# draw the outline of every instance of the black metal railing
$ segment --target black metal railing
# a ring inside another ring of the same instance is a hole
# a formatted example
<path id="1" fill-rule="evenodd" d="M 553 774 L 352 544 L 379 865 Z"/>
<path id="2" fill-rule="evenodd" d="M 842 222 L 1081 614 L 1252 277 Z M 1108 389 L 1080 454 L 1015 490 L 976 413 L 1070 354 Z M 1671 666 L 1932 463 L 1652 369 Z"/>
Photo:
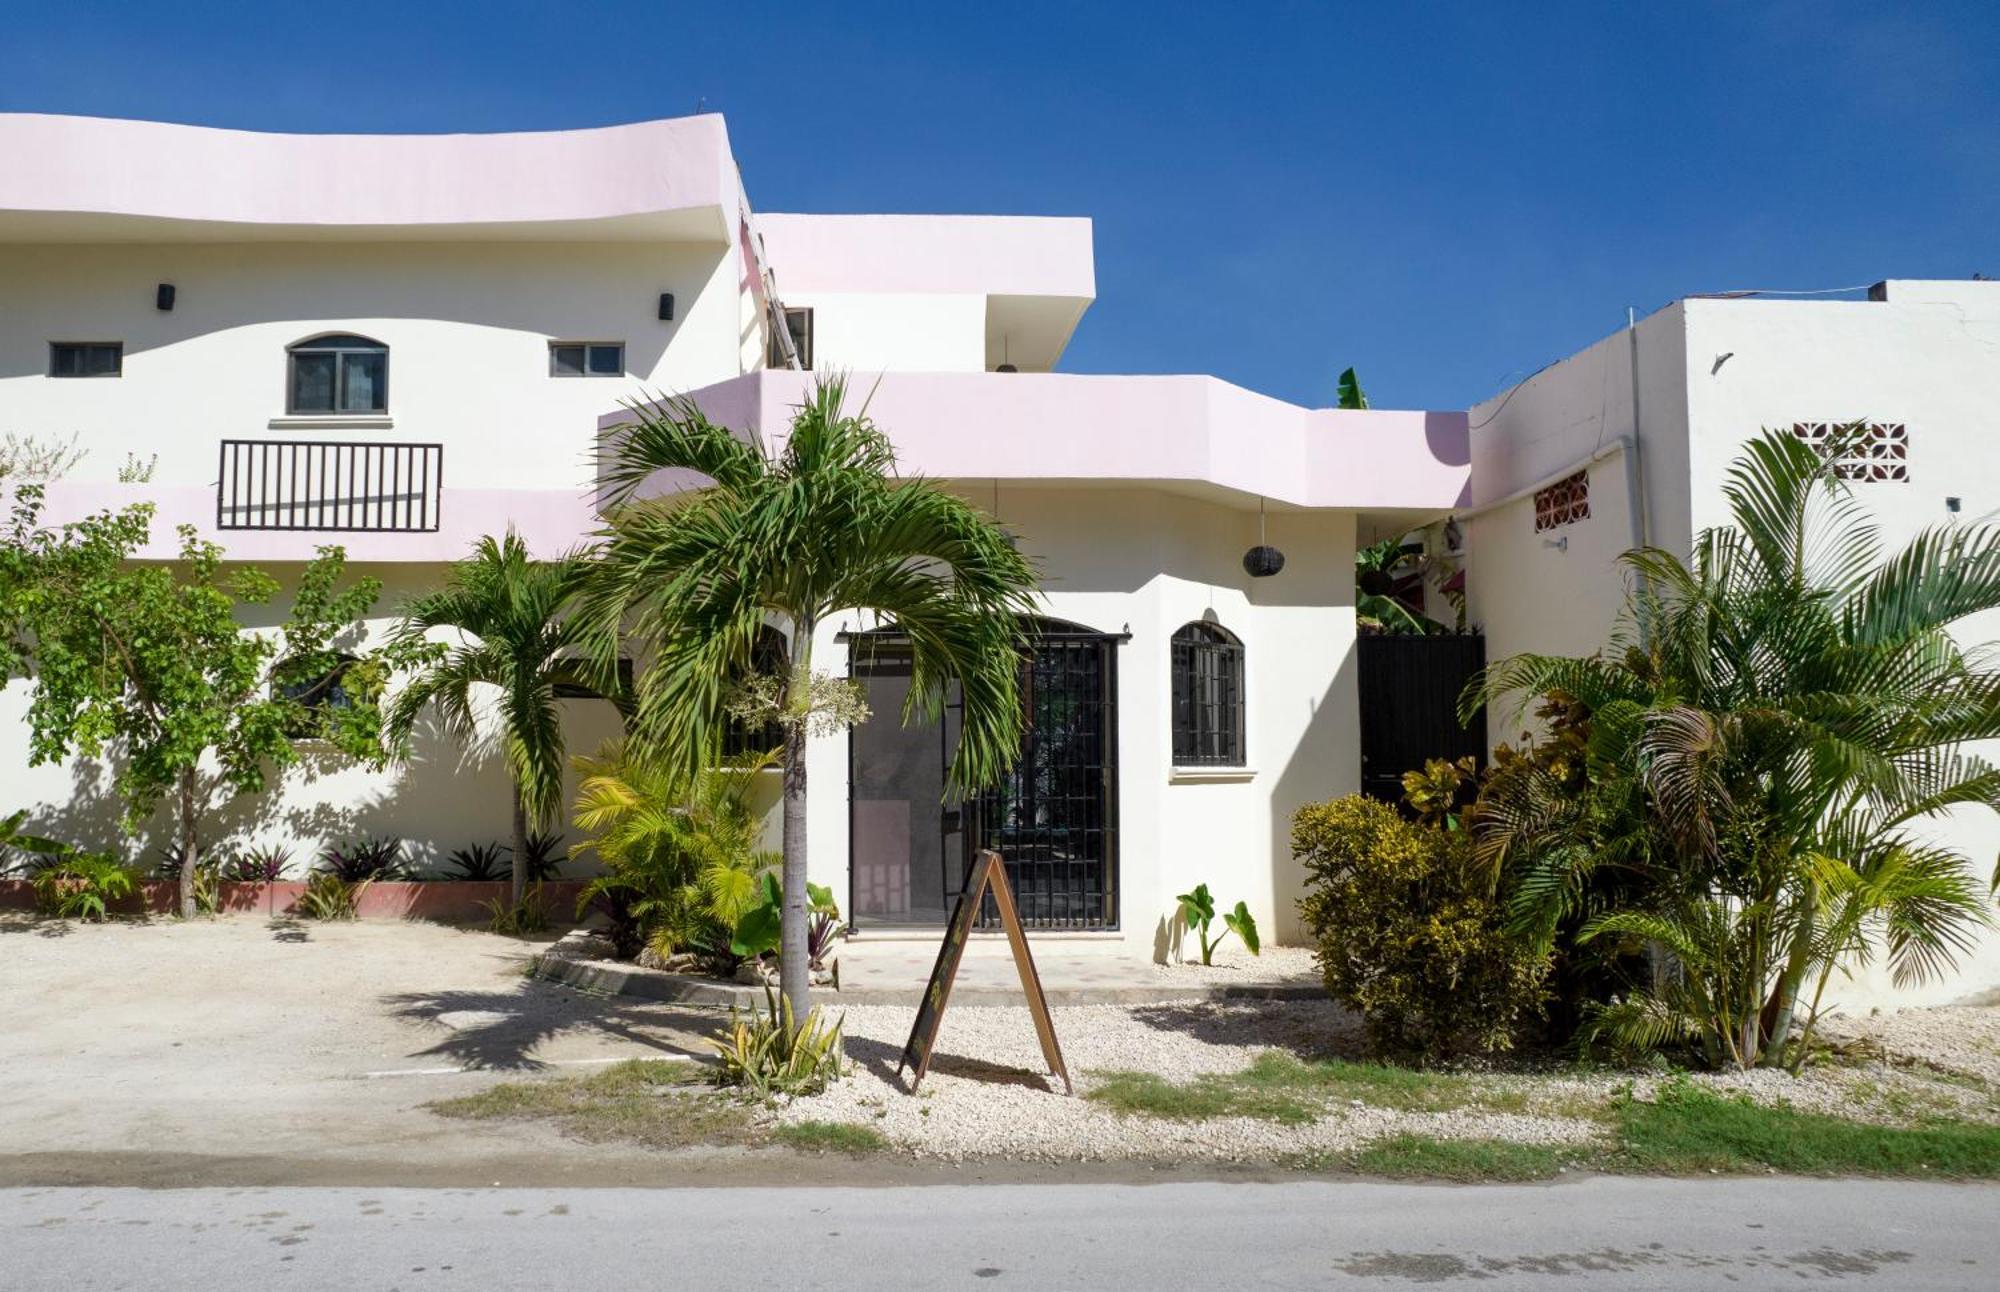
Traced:
<path id="1" fill-rule="evenodd" d="M 367 442 L 224 440 L 220 446 L 216 528 L 223 530 L 284 530 L 370 532 L 428 532 L 438 530 L 443 448 L 438 444 Z"/>

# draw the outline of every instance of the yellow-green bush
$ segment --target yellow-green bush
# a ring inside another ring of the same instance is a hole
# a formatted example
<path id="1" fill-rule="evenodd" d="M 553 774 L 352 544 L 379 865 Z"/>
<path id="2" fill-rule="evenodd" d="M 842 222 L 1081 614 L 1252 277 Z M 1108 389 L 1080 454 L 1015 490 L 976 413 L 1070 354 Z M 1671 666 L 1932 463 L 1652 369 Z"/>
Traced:
<path id="1" fill-rule="evenodd" d="M 1379 1051 L 1430 1060 L 1472 1048 L 1489 1051 L 1507 1048 L 1518 1025 L 1539 1008 L 1549 960 L 1506 931 L 1503 910 L 1471 859 L 1469 842 L 1463 831 L 1409 821 L 1390 805 L 1358 795 L 1303 807 L 1293 819 L 1293 850 L 1307 870 L 1308 891 L 1299 908 L 1316 941 L 1319 962 L 1329 994 L 1362 1014 L 1371 1044 Z"/>

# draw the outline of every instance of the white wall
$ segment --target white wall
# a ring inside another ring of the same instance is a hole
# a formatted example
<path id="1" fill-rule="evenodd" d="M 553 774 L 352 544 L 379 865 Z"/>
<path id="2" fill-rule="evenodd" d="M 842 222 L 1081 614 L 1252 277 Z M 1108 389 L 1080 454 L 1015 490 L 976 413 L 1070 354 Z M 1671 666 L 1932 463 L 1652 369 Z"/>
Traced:
<path id="1" fill-rule="evenodd" d="M 1241 571 L 1241 553 L 1256 541 L 1256 514 L 1157 491 L 1007 488 L 1002 491 L 998 514 L 1044 571 L 1048 615 L 1103 631 L 1132 633 L 1117 649 L 1119 765 L 1119 932 L 1106 951 L 1155 957 L 1178 893 L 1206 881 L 1224 906 L 1245 899 L 1270 941 L 1297 941 L 1300 874 L 1289 854 L 1289 817 L 1302 804 L 1357 790 L 1359 782 L 1358 714 L 1353 667 L 1352 563 L 1354 520 L 1349 513 L 1279 513 L 1270 518 L 1270 540 L 1288 555 L 1282 575 L 1253 582 Z M 1168 640 L 1174 629 L 1210 613 L 1245 642 L 1249 764 L 1244 775 L 1223 779 L 1177 778 L 1170 764 Z M 817 880 L 848 892 L 847 737 L 815 740 L 809 755 L 811 858 Z M 820 666 L 842 672 L 846 662 L 837 632 L 872 626 L 849 614 L 825 626 L 814 650 Z M 974 486 L 967 494 L 983 507 L 992 505 L 990 490 Z"/>
<path id="2" fill-rule="evenodd" d="M 362 439 L 444 443 L 446 479 L 454 486 L 527 489 L 582 488 L 597 417 L 644 390 L 678 391 L 739 375 L 739 321 L 735 253 L 721 244 L 257 244 L 0 246 L 0 435 L 77 436 L 89 454 L 71 478 L 110 481 L 128 453 L 159 459 L 154 481 L 173 485 L 213 481 L 220 439 Z M 364 334 L 389 345 L 389 428 L 271 426 L 286 414 L 287 345 L 330 330 Z M 625 379 L 551 378 L 547 346 L 552 339 L 624 341 L 628 375 Z M 48 378 L 50 341 L 123 341 L 124 376 L 113 379 Z M 158 312 L 152 296 L 159 281 L 176 284 L 176 309 Z M 676 294 L 676 320 L 656 319 L 659 293 Z"/>
<path id="3" fill-rule="evenodd" d="M 917 293 L 793 292 L 783 298 L 788 308 L 810 307 L 814 312 L 814 369 L 822 371 L 985 371 L 986 298 L 982 295 Z"/>

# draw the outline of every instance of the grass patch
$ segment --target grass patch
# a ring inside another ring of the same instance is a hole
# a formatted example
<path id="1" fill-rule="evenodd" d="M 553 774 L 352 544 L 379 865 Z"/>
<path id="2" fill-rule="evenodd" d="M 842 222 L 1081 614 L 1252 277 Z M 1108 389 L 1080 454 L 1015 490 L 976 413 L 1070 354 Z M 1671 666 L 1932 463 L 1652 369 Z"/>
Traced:
<path id="1" fill-rule="evenodd" d="M 857 1156 L 882 1151 L 888 1147 L 888 1140 L 874 1128 L 862 1124 L 817 1120 L 779 1125 L 773 1132 L 773 1140 L 800 1151 L 843 1154 Z"/>
<path id="2" fill-rule="evenodd" d="M 1225 1116 L 1245 1116 L 1287 1124 L 1303 1124 L 1318 1119 L 1332 1104 L 1360 1102 L 1377 1108 L 1432 1111 L 1471 1108 L 1492 1111 L 1518 1111 L 1527 1101 L 1523 1091 L 1490 1087 L 1466 1076 L 1335 1059 L 1303 1060 L 1283 1052 L 1265 1052 L 1239 1073 L 1205 1075 L 1178 1084 L 1151 1073 L 1120 1071 L 1101 1073 L 1086 1098 L 1120 1112 L 1183 1120 L 1202 1120 Z"/>
<path id="3" fill-rule="evenodd" d="M 1426 1179 L 1465 1182 L 1517 1182 L 1550 1179 L 1577 1160 L 1577 1150 L 1486 1139 L 1443 1140 L 1421 1135 L 1405 1133 L 1375 1141 L 1346 1159 L 1348 1168 L 1369 1175 L 1403 1179 Z"/>
<path id="4" fill-rule="evenodd" d="M 589 1142 L 627 1141 L 655 1149 L 751 1143 L 756 1138 L 750 1112 L 739 1102 L 700 1087 L 707 1073 L 693 1063 L 635 1060 L 613 1065 L 591 1075 L 498 1084 L 482 1092 L 427 1105 L 441 1116 L 473 1120 L 537 1120 L 550 1122 L 567 1135 Z"/>
<path id="5" fill-rule="evenodd" d="M 1656 1102 L 1625 1101 L 1619 1109 L 1619 1147 L 1613 1169 L 1682 1174 L 1705 1171 L 1740 1172 L 1770 1170 L 1794 1174 L 1980 1178 L 2000 1177 L 2000 1126 L 1944 1121 L 1908 1128 L 1873 1125 L 1785 1107 L 1757 1106 L 1746 1099 L 1725 1097 L 1682 1081 L 1663 1087 Z"/>

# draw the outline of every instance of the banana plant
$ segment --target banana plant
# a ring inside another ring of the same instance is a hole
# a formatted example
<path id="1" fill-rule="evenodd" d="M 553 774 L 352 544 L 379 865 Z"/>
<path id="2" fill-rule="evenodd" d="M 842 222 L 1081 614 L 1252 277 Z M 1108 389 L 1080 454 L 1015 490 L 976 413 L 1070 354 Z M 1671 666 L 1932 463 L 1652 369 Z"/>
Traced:
<path id="1" fill-rule="evenodd" d="M 783 896 L 778 873 L 767 869 L 760 878 L 761 901 L 743 915 L 731 938 L 731 953 L 750 960 L 780 949 Z M 825 953 L 846 927 L 841 923 L 839 908 L 829 887 L 808 882 L 808 955 L 811 966 L 818 969 Z"/>
<path id="2" fill-rule="evenodd" d="M 1224 930 L 1211 941 L 1209 934 L 1217 915 L 1215 902 L 1207 884 L 1198 884 L 1191 892 L 1178 895 L 1180 918 L 1187 927 L 1196 930 L 1201 949 L 1201 964 L 1211 965 L 1213 953 L 1231 932 L 1235 932 L 1251 955 L 1259 955 L 1261 947 L 1257 926 L 1245 902 L 1239 901 L 1233 910 L 1222 913 Z"/>

